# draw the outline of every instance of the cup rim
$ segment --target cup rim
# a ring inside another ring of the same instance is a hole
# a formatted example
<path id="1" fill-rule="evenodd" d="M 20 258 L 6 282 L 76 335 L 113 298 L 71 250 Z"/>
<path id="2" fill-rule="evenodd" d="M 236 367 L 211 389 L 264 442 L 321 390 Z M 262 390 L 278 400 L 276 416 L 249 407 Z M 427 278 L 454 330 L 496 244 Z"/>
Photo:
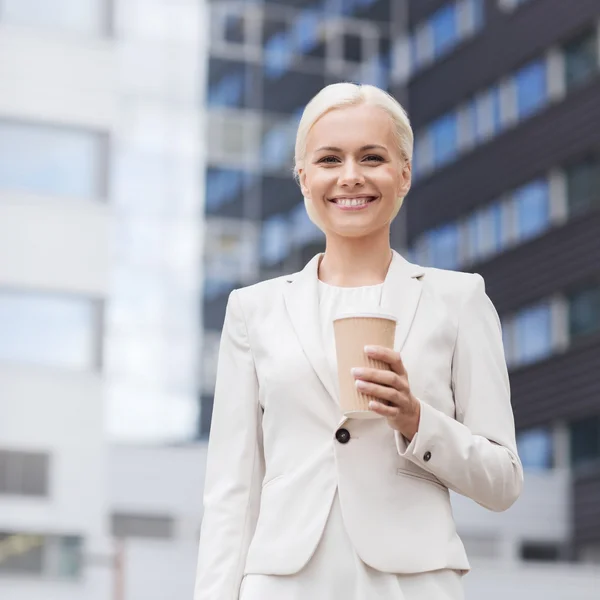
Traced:
<path id="1" fill-rule="evenodd" d="M 368 312 L 354 312 L 350 313 L 342 313 L 334 317 L 333 321 L 335 321 L 353 318 L 378 318 L 387 320 L 392 321 L 397 323 L 397 318 L 392 315 L 384 313 Z"/>

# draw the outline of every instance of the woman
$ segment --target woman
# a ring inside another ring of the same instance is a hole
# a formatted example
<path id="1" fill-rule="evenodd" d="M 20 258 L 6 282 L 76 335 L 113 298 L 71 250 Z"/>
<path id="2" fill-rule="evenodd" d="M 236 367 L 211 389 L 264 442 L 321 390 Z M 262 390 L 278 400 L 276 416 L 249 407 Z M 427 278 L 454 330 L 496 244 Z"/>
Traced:
<path id="1" fill-rule="evenodd" d="M 480 276 L 420 267 L 409 263 L 390 248 L 390 226 L 410 188 L 413 135 L 404 110 L 392 97 L 377 88 L 343 83 L 326 87 L 307 105 L 299 126 L 296 148 L 296 172 L 310 218 L 326 233 L 326 253 L 314 257 L 301 272 L 231 292 L 221 342 L 208 460 L 195 600 L 275 600 L 326 599 L 453 600 L 463 597 L 461 577 L 470 567 L 455 528 L 448 490 L 453 490 L 496 512 L 509 508 L 520 494 L 523 474 L 516 448 L 508 380 L 498 319 Z M 391 370 L 354 370 L 357 385 L 374 398 L 369 407 L 382 418 L 366 420 L 345 419 L 340 411 L 332 321 L 337 311 L 376 309 L 397 316 L 395 350 L 374 347 L 367 352 L 389 364 Z"/>

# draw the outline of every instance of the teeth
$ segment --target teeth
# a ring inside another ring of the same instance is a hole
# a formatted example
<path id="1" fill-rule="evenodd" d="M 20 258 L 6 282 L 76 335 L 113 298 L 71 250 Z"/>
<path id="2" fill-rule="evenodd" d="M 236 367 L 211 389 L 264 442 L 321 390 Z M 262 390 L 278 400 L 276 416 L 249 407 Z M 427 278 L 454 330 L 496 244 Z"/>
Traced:
<path id="1" fill-rule="evenodd" d="M 342 206 L 349 206 L 347 207 L 355 206 L 359 206 L 364 205 L 368 203 L 370 199 L 368 198 L 337 198 L 336 203 Z"/>

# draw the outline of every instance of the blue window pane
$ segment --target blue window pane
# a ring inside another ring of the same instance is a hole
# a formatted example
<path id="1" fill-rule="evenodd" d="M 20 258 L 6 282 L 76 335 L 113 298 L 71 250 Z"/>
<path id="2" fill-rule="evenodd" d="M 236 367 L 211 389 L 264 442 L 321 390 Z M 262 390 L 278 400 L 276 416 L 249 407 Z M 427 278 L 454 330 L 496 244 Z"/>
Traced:
<path id="1" fill-rule="evenodd" d="M 261 260 L 266 264 L 270 265 L 285 259 L 288 255 L 290 250 L 290 228 L 287 219 L 280 215 L 271 218 L 263 224 L 261 239 Z"/>
<path id="2" fill-rule="evenodd" d="M 301 13 L 295 22 L 293 31 L 295 47 L 299 53 L 306 54 L 312 51 L 318 43 L 319 39 L 318 35 L 320 30 L 320 23 L 321 17 L 318 10 L 313 9 L 307 9 Z"/>
<path id="3" fill-rule="evenodd" d="M 411 34 L 409 40 L 409 50 L 410 72 L 411 74 L 415 73 L 418 69 L 420 64 L 420 58 L 418 52 L 418 43 L 416 34 Z"/>
<path id="4" fill-rule="evenodd" d="M 502 204 L 498 203 L 495 203 L 488 208 L 485 212 L 489 225 L 488 229 L 490 237 L 490 251 L 494 254 L 502 250 L 504 237 L 504 230 Z"/>
<path id="5" fill-rule="evenodd" d="M 293 55 L 289 35 L 284 32 L 279 32 L 271 37 L 266 43 L 264 51 L 264 67 L 266 76 L 273 79 L 281 77 L 284 73 L 288 71 L 291 65 Z"/>
<path id="6" fill-rule="evenodd" d="M 287 163 L 292 153 L 294 141 L 290 135 L 291 129 L 289 123 L 282 123 L 267 132 L 263 139 L 262 152 L 263 166 L 269 168 L 274 169 L 282 167 Z"/>
<path id="7" fill-rule="evenodd" d="M 322 239 L 324 233 L 309 219 L 304 202 L 302 202 L 289 212 L 290 228 L 290 236 L 292 245 L 299 246 L 305 245 L 313 241 Z"/>
<path id="8" fill-rule="evenodd" d="M 494 86 L 490 91 L 491 109 L 492 135 L 497 135 L 501 131 L 502 127 L 502 116 L 501 109 L 500 90 L 499 86 Z"/>
<path id="9" fill-rule="evenodd" d="M 534 237 L 548 228 L 550 223 L 549 216 L 549 192 L 547 180 L 537 180 L 516 191 L 514 197 L 516 209 L 517 221 L 517 238 L 522 241 Z"/>
<path id="10" fill-rule="evenodd" d="M 474 30 L 477 31 L 483 28 L 485 24 L 485 0 L 470 0 L 471 9 L 473 17 Z"/>
<path id="11" fill-rule="evenodd" d="M 519 456 L 525 470 L 547 470 L 553 468 L 554 458 L 553 440 L 552 431 L 541 428 L 524 431 L 517 434 L 517 444 Z"/>
<path id="12" fill-rule="evenodd" d="M 457 12 L 456 5 L 453 3 L 445 6 L 436 12 L 431 18 L 431 25 L 433 34 L 434 56 L 438 57 L 449 51 L 458 41 L 458 35 Z"/>
<path id="13" fill-rule="evenodd" d="M 546 63 L 542 61 L 538 61 L 529 64 L 518 71 L 515 77 L 517 93 L 517 110 L 519 119 L 523 119 L 538 111 L 548 101 L 547 87 Z"/>
<path id="14" fill-rule="evenodd" d="M 208 93 L 208 105 L 212 107 L 235 107 L 243 105 L 244 93 L 244 75 L 240 73 L 234 73 L 226 76 L 216 84 L 210 86 Z"/>
<path id="15" fill-rule="evenodd" d="M 526 309 L 517 314 L 515 318 L 515 362 L 522 365 L 537 361 L 550 355 L 552 351 L 551 318 L 550 306 L 547 303 Z"/>
<path id="16" fill-rule="evenodd" d="M 206 207 L 210 210 L 214 210 L 225 204 L 232 202 L 239 198 L 244 181 L 244 175 L 241 171 L 221 169 L 210 169 L 207 174 L 206 187 Z"/>
<path id="17" fill-rule="evenodd" d="M 3 22 L 19 26 L 34 27 L 72 31 L 85 34 L 101 34 L 106 32 L 107 20 L 106 0 L 54 0 L 50 2 L 46 0 L 2 0 L 1 4 L 0 16 Z"/>
<path id="18" fill-rule="evenodd" d="M 428 239 L 431 265 L 437 268 L 452 269 L 457 269 L 459 262 L 459 227 L 455 224 L 450 224 L 429 232 Z"/>
<path id="19" fill-rule="evenodd" d="M 20 123 L 0 122 L 0 187 L 4 189 L 59 196 L 92 198 L 104 195 L 104 163 L 105 141 L 103 136 L 87 131 Z"/>
<path id="20" fill-rule="evenodd" d="M 435 165 L 440 166 L 450 161 L 456 156 L 458 148 L 458 121 L 456 113 L 452 113 L 444 116 L 432 124 L 431 128 L 431 132 L 433 143 L 433 156 Z"/>
<path id="21" fill-rule="evenodd" d="M 98 313 L 94 302 L 84 298 L 13 292 L 2 292 L 0 296 L 0 360 L 77 369 L 92 369 L 97 366 L 98 326 Z"/>

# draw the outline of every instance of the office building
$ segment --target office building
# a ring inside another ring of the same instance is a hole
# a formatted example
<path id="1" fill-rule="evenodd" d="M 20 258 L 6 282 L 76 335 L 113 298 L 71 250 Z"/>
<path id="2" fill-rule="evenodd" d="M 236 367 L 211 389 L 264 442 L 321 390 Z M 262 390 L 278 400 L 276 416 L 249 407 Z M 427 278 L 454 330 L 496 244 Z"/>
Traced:
<path id="1" fill-rule="evenodd" d="M 131 535 L 130 521 L 122 519 L 123 501 L 135 493 L 121 490 L 108 439 L 154 442 L 189 439 L 196 419 L 199 266 L 202 208 L 202 131 L 203 5 L 197 1 L 75 0 L 6 0 L 0 6 L 0 597 L 12 600 L 106 600 L 116 591 L 117 557 L 114 538 Z M 137 555 L 132 574 L 152 571 L 162 549 L 152 552 L 152 542 Z M 151 519 L 154 508 L 133 503 L 138 520 Z M 198 526 L 190 523 L 189 536 L 196 539 Z"/>

